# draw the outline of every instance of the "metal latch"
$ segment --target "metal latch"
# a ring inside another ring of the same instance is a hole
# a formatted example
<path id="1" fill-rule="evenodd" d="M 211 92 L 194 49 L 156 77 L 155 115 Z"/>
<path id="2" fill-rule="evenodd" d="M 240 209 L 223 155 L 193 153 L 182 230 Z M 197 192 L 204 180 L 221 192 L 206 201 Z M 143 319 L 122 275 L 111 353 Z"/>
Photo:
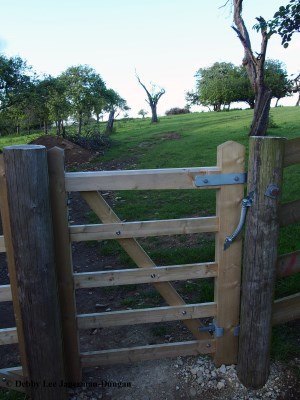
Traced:
<path id="1" fill-rule="evenodd" d="M 245 184 L 247 181 L 247 173 L 229 173 L 225 174 L 215 174 L 197 175 L 195 178 L 195 185 L 198 187 L 215 186 L 230 185 L 241 184 Z"/>
<path id="2" fill-rule="evenodd" d="M 214 323 L 212 323 L 207 326 L 201 327 L 198 329 L 202 332 L 214 332 L 215 337 L 222 337 L 224 334 L 224 328 L 220 327 L 219 327 Z"/>
<path id="3" fill-rule="evenodd" d="M 226 250 L 230 247 L 232 243 L 237 237 L 240 233 L 244 225 L 248 208 L 252 205 L 253 202 L 254 192 L 250 192 L 248 196 L 243 199 L 242 202 L 241 213 L 240 220 L 237 227 L 234 232 L 230 236 L 226 237 L 224 244 L 224 250 Z"/>

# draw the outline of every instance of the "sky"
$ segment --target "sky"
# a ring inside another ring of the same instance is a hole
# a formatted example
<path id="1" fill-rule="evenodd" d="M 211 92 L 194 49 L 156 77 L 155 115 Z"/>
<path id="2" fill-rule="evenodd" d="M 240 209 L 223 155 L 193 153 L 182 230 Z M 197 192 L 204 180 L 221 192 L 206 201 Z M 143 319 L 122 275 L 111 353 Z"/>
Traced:
<path id="1" fill-rule="evenodd" d="M 202 67 L 207 67 L 218 61 L 232 62 L 239 66 L 243 57 L 243 49 L 232 27 L 232 15 L 230 5 L 223 7 L 225 0 L 57 0 L 0 0 L 0 51 L 8 56 L 18 55 L 24 59 L 40 74 L 50 74 L 56 76 L 72 65 L 87 64 L 94 68 L 101 76 L 109 87 L 113 88 L 125 99 L 131 108 L 129 115 L 134 117 L 141 108 L 148 109 L 145 100 L 145 93 L 139 85 L 135 76 L 135 69 L 146 86 L 153 83 L 165 89 L 166 93 L 158 104 L 158 112 L 161 116 L 170 107 L 185 107 L 185 92 L 194 88 L 196 71 Z M 286 4 L 289 0 L 244 0 L 243 16 L 251 36 L 253 49 L 259 52 L 260 44 L 260 36 L 251 28 L 255 23 L 255 17 L 262 15 L 266 19 L 271 18 L 281 4 Z M 289 48 L 285 49 L 280 45 L 280 36 L 273 36 L 269 42 L 267 57 L 280 60 L 285 63 L 289 74 L 299 73 L 300 35 L 295 34 Z M 296 99 L 286 98 L 279 103 L 283 105 L 295 105 Z"/>

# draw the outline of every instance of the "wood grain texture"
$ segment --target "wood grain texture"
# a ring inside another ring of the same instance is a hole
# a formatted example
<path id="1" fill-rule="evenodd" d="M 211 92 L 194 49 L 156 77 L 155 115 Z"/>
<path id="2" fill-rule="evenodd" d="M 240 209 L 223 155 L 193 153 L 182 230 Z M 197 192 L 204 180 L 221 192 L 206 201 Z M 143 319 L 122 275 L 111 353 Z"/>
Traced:
<path id="1" fill-rule="evenodd" d="M 300 200 L 295 200 L 297 201 L 294 201 L 282 204 L 279 207 L 279 223 L 281 227 L 300 222 Z"/>
<path id="2" fill-rule="evenodd" d="M 161 322 L 181 320 L 186 320 L 200 318 L 215 317 L 217 307 L 215 303 L 205 303 L 201 304 L 191 304 L 183 306 L 171 306 L 142 309 L 121 311 L 87 314 L 82 314 L 77 316 L 78 329 L 88 329 L 110 327 L 114 326 L 133 325 L 137 324 Z"/>
<path id="3" fill-rule="evenodd" d="M 233 364 L 237 362 L 238 343 L 238 339 L 234 334 L 234 328 L 239 325 L 240 284 L 241 276 L 242 242 L 241 237 L 237 238 L 225 252 L 224 247 L 225 238 L 233 233 L 238 224 L 240 216 L 241 204 L 244 194 L 244 185 L 229 185 L 223 186 L 217 191 L 216 213 L 220 221 L 220 230 L 216 237 L 215 259 L 219 266 L 218 271 L 218 276 L 215 280 L 215 301 L 218 305 L 216 321 L 218 326 L 224 328 L 224 335 L 216 340 L 216 352 L 214 360 L 216 365 L 227 364 Z M 217 164 L 223 173 L 244 172 L 245 156 L 245 147 L 235 142 L 230 141 L 218 146 L 217 155 Z"/>
<path id="4" fill-rule="evenodd" d="M 54 234 L 54 246 L 56 266 L 56 271 L 60 303 L 61 320 L 63 336 L 64 356 L 64 362 L 67 379 L 78 383 L 82 378 L 81 364 L 79 354 L 79 342 L 76 319 L 76 310 L 71 245 L 68 227 L 68 219 L 67 196 L 65 189 L 64 152 L 61 148 L 56 147 L 48 151 L 48 165 L 49 171 L 50 193 Z"/>
<path id="5" fill-rule="evenodd" d="M 124 238 L 143 237 L 183 234 L 189 234 L 205 232 L 216 232 L 219 228 L 219 219 L 215 217 L 203 217 L 201 218 L 193 218 L 162 220 L 151 221 L 129 222 L 108 224 L 74 225 L 69 227 L 71 240 L 75 242 L 78 241 L 101 240 Z"/>
<path id="6" fill-rule="evenodd" d="M 1 285 L 0 288 L 0 302 L 11 301 L 12 301 L 12 297 L 11 286 L 9 285 Z"/>
<path id="7" fill-rule="evenodd" d="M 279 196 L 274 199 L 265 195 L 267 187 L 271 184 L 276 185 L 281 189 L 283 165 L 283 159 L 285 139 L 268 137 L 251 137 L 250 142 L 250 148 L 248 178 L 248 193 L 254 192 L 253 204 L 248 211 L 246 223 L 243 271 L 243 281 L 241 303 L 241 315 L 238 368 L 238 377 L 247 388 L 260 388 L 267 382 L 269 372 L 272 312 L 274 285 L 276 274 L 277 247 L 279 232 L 279 222 L 278 218 Z"/>
<path id="8" fill-rule="evenodd" d="M 0 253 L 6 252 L 4 237 L 3 235 L 1 236 L 0 237 Z"/>
<path id="9" fill-rule="evenodd" d="M 205 167 L 203 168 L 185 168 L 163 169 L 141 170 L 128 170 L 106 171 L 82 172 L 70 172 L 66 173 L 66 191 L 87 191 L 110 190 L 150 190 L 173 189 L 196 189 L 194 182 L 195 176 L 207 174 L 217 174 L 221 171 L 216 167 Z"/>
<path id="10" fill-rule="evenodd" d="M 91 208 L 93 210 L 103 223 L 120 223 L 121 221 L 99 193 L 97 192 L 81 192 L 81 194 Z M 153 261 L 139 244 L 136 239 L 117 239 L 118 242 L 136 264 L 140 268 L 148 268 L 157 267 Z M 157 290 L 169 305 L 173 306 L 186 304 L 185 302 L 172 285 L 168 282 L 160 282 L 152 284 Z M 196 339 L 207 339 L 212 336 L 206 332 L 199 332 L 199 328 L 202 324 L 199 320 L 183 321 L 183 322 L 188 328 Z"/>
<path id="11" fill-rule="evenodd" d="M 285 277 L 290 276 L 299 272 L 300 272 L 300 250 L 295 252 L 285 254 L 278 257 L 277 262 L 277 277 L 282 278 L 280 277 Z"/>
<path id="12" fill-rule="evenodd" d="M 160 267 L 137 269 L 129 269 L 106 271 L 79 273 L 73 275 L 76 289 L 82 288 L 101 287 L 135 284 L 150 283 L 171 281 L 215 277 L 217 274 L 217 269 L 218 267 L 216 263 L 200 263 L 198 264 L 191 264 Z M 0 301 L 1 299 L 1 286 L 0 288 Z"/>
<path id="13" fill-rule="evenodd" d="M 286 141 L 285 145 L 284 156 L 284 167 L 286 167 L 295 164 L 300 163 L 300 138 L 294 138 L 296 139 L 291 139 Z"/>
<path id="14" fill-rule="evenodd" d="M 64 378 L 59 304 L 58 300 L 53 248 L 53 236 L 49 195 L 49 185 L 46 148 L 42 146 L 27 145 L 6 147 L 3 152 L 6 178 L 12 243 L 13 247 L 14 267 L 16 275 L 16 283 L 11 278 L 11 285 L 17 284 L 17 290 L 21 313 L 29 379 L 41 383 L 45 380 L 51 382 L 58 382 Z M 41 384 L 36 388 L 29 387 L 28 392 L 34 400 L 59 399 L 66 399 L 66 392 L 64 388 L 55 387 L 48 389 Z"/>
<path id="15" fill-rule="evenodd" d="M 12 328 L 8 328 L 0 329 L 0 345 L 4 345 L 18 343 L 17 329 L 14 327 Z"/>
<path id="16" fill-rule="evenodd" d="M 212 354 L 215 350 L 215 342 L 212 338 L 211 340 L 205 340 L 181 342 L 168 344 L 162 344 L 119 349 L 89 352 L 85 352 L 81 354 L 82 363 L 83 367 L 91 367 L 109 365 L 114 364 L 131 363 L 148 360 L 173 357 L 193 355 L 196 356 L 200 354 Z"/>
<path id="17" fill-rule="evenodd" d="M 275 301 L 273 307 L 272 321 L 272 325 L 276 325 L 285 323 L 290 321 L 295 320 L 300 318 L 300 293 L 298 293 L 293 295 L 282 298 Z"/>
<path id="18" fill-rule="evenodd" d="M 10 211 L 8 199 L 6 178 L 3 154 L 0 154 L 0 206 L 1 218 L 4 235 L 8 270 L 11 286 L 11 292 L 13 303 L 14 314 L 18 335 L 18 347 L 24 376 L 28 377 L 28 363 L 24 336 L 23 323 L 23 319 L 19 297 L 17 273 L 15 265 L 15 260 L 14 249 L 12 241 L 12 233 L 10 221 Z"/>

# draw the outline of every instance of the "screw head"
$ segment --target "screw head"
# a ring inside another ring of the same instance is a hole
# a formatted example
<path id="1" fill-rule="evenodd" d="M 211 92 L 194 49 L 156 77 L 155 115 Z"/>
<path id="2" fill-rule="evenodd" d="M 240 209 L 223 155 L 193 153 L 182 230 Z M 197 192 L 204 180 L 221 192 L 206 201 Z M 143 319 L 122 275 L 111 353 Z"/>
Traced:
<path id="1" fill-rule="evenodd" d="M 155 278 L 157 276 L 154 274 L 149 275 L 152 277 L 150 278 Z"/>
<path id="2" fill-rule="evenodd" d="M 117 230 L 116 235 L 120 236 L 118 235 L 121 235 L 121 231 L 118 231 Z"/>
<path id="3" fill-rule="evenodd" d="M 185 315 L 186 315 L 186 311 L 182 311 L 182 314 Z"/>
<path id="4" fill-rule="evenodd" d="M 208 179 L 206 178 L 204 179 L 203 180 L 204 183 L 208 183 Z"/>
<path id="5" fill-rule="evenodd" d="M 241 179 L 237 176 L 235 176 L 234 179 L 235 181 L 239 181 Z"/>

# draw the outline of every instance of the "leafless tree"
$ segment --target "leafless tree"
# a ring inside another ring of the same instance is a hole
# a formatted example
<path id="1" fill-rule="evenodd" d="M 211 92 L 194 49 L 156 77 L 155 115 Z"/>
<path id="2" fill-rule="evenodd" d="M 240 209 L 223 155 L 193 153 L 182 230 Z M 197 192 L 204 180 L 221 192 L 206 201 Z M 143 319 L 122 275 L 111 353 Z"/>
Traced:
<path id="1" fill-rule="evenodd" d="M 136 74 L 137 79 L 140 85 L 142 86 L 145 91 L 147 95 L 147 97 L 146 101 L 149 105 L 151 109 L 152 116 L 151 121 L 152 123 L 156 123 L 158 122 L 157 111 L 157 104 L 160 99 L 165 92 L 165 89 L 161 88 L 157 90 L 153 87 L 152 93 L 149 92 L 146 87 L 141 81 L 138 75 Z"/>
<path id="2" fill-rule="evenodd" d="M 270 105 L 272 94 L 271 90 L 265 85 L 264 74 L 264 67 L 268 42 L 269 38 L 272 33 L 268 28 L 267 22 L 261 17 L 257 18 L 259 29 L 261 33 L 261 46 L 259 54 L 254 55 L 251 45 L 250 37 L 242 16 L 242 12 L 243 0 L 233 0 L 234 26 L 232 27 L 237 34 L 240 41 L 244 49 L 244 53 L 243 64 L 246 68 L 249 78 L 255 94 L 255 102 L 254 113 L 249 135 L 252 136 L 265 136 L 267 130 L 269 117 Z"/>

